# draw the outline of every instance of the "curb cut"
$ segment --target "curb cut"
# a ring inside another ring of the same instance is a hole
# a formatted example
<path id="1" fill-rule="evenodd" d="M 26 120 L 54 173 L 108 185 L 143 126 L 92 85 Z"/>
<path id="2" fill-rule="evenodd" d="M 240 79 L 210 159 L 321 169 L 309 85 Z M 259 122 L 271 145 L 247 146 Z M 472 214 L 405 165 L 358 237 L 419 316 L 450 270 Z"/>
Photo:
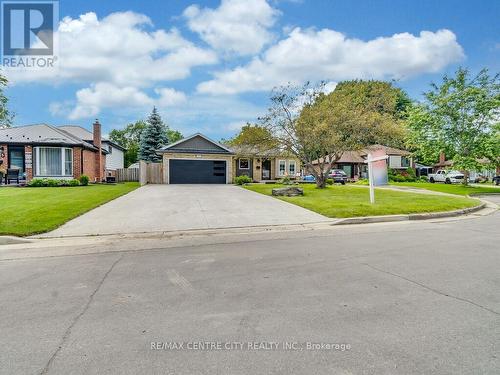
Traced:
<path id="1" fill-rule="evenodd" d="M 451 211 L 427 213 L 400 215 L 373 216 L 352 218 L 341 219 L 331 224 L 332 225 L 366 224 L 367 223 L 396 222 L 403 221 L 424 220 L 440 218 L 461 216 L 462 215 L 466 215 L 483 209 L 487 206 L 487 202 L 483 202 L 476 206 L 468 208 Z"/>

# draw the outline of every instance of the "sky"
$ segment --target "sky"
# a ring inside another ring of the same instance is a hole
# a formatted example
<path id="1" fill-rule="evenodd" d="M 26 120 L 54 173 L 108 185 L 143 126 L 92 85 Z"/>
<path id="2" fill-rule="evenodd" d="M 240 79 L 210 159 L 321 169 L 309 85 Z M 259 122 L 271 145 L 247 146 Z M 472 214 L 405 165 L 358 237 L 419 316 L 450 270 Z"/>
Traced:
<path id="1" fill-rule="evenodd" d="M 392 80 L 417 101 L 432 82 L 439 82 L 443 74 L 452 74 L 460 66 L 466 66 L 474 73 L 485 67 L 493 73 L 500 72 L 500 1 L 428 0 L 240 0 L 202 1 L 60 0 L 57 36 L 59 41 L 58 70 L 4 71 L 10 81 L 7 93 L 11 110 L 15 113 L 14 126 L 39 123 L 80 125 L 89 129 L 96 118 L 102 123 L 104 134 L 146 117 L 156 105 L 165 123 L 186 135 L 201 132 L 215 139 L 230 138 L 247 122 L 253 123 L 266 112 L 272 88 L 281 84 L 325 80 L 333 87 L 339 81 L 358 78 Z"/>

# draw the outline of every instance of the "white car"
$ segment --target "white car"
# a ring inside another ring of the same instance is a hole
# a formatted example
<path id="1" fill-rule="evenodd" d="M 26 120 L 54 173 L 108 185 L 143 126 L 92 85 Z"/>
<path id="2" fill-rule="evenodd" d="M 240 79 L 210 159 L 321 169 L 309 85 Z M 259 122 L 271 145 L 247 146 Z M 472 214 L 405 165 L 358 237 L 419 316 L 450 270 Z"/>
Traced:
<path id="1" fill-rule="evenodd" d="M 465 177 L 464 174 L 458 171 L 454 170 L 446 171 L 448 170 L 439 170 L 434 174 L 429 174 L 428 177 L 428 181 L 432 183 L 439 182 L 443 182 L 447 184 L 458 183 L 462 183 Z"/>

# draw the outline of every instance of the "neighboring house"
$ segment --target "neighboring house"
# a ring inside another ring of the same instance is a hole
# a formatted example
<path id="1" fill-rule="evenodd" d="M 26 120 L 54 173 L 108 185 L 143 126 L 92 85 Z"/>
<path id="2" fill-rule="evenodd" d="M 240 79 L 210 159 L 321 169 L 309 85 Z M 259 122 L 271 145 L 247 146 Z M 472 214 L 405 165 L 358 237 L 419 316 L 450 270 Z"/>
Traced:
<path id="1" fill-rule="evenodd" d="M 378 144 L 376 144 L 359 151 L 347 151 L 343 153 L 339 159 L 333 166 L 334 169 L 340 169 L 344 170 L 350 179 L 355 180 L 362 178 L 367 178 L 367 163 L 365 163 L 369 152 L 372 150 L 384 149 L 385 153 L 389 156 L 387 160 L 388 168 L 393 169 L 405 170 L 410 167 L 415 168 L 410 152 L 403 150 Z M 313 162 L 313 164 L 318 164 L 318 162 Z"/>
<path id="2" fill-rule="evenodd" d="M 490 161 L 486 159 L 479 159 L 477 160 L 480 164 L 484 164 L 484 168 L 480 170 L 475 170 L 469 171 L 469 179 L 472 181 L 478 180 L 482 178 L 486 178 L 490 180 L 495 176 L 500 174 L 500 166 L 495 169 L 488 167 Z M 451 169 L 453 166 L 453 160 L 447 160 L 445 155 L 442 151 L 439 156 L 439 162 L 433 165 L 434 173 L 441 169 Z"/>
<path id="3" fill-rule="evenodd" d="M 106 138 L 102 138 L 101 142 L 102 144 L 102 148 L 107 151 L 105 158 L 105 164 L 106 176 L 111 176 L 116 177 L 116 170 L 119 169 L 124 168 L 124 156 L 125 148 L 114 142 Z M 79 138 L 88 142 L 92 142 L 93 138 L 93 134 L 85 128 L 79 126 L 71 125 L 66 125 L 57 127 L 70 133 Z"/>
<path id="4" fill-rule="evenodd" d="M 6 168 L 15 168 L 20 170 L 21 179 L 28 181 L 34 178 L 52 178 L 65 179 L 78 178 L 83 174 L 87 175 L 93 181 L 101 181 L 105 178 L 106 158 L 109 153 L 109 149 L 101 137 L 101 125 L 97 120 L 93 125 L 93 132 L 85 135 L 84 139 L 79 136 L 75 135 L 75 131 L 66 130 L 80 127 L 57 127 L 45 124 L 40 124 L 14 127 L 0 130 L 0 165 Z"/>
<path id="5" fill-rule="evenodd" d="M 295 176 L 300 169 L 300 162 L 294 158 L 281 156 L 278 152 L 273 155 L 243 154 L 240 149 L 233 149 L 210 139 L 202 134 L 198 133 L 166 146 L 157 151 L 163 154 L 163 169 L 165 184 L 193 184 L 200 183 L 223 184 L 232 183 L 235 176 L 248 175 L 255 181 L 270 180 L 280 178 L 286 175 Z"/>

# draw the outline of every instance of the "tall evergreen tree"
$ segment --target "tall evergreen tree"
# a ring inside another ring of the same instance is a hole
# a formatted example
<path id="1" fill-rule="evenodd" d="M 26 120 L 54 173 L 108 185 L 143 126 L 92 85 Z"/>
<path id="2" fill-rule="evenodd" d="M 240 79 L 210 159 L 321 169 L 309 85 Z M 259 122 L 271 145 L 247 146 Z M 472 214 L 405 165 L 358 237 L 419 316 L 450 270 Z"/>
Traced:
<path id="1" fill-rule="evenodd" d="M 161 162 L 162 157 L 156 153 L 156 151 L 169 143 L 166 127 L 157 111 L 156 107 L 154 107 L 152 113 L 147 119 L 146 126 L 141 133 L 139 148 L 139 159 L 152 162 Z"/>
<path id="2" fill-rule="evenodd" d="M 0 129 L 10 127 L 13 119 L 13 114 L 9 110 L 7 105 L 8 103 L 8 97 L 4 94 L 4 90 L 7 86 L 8 82 L 7 78 L 0 74 Z"/>

